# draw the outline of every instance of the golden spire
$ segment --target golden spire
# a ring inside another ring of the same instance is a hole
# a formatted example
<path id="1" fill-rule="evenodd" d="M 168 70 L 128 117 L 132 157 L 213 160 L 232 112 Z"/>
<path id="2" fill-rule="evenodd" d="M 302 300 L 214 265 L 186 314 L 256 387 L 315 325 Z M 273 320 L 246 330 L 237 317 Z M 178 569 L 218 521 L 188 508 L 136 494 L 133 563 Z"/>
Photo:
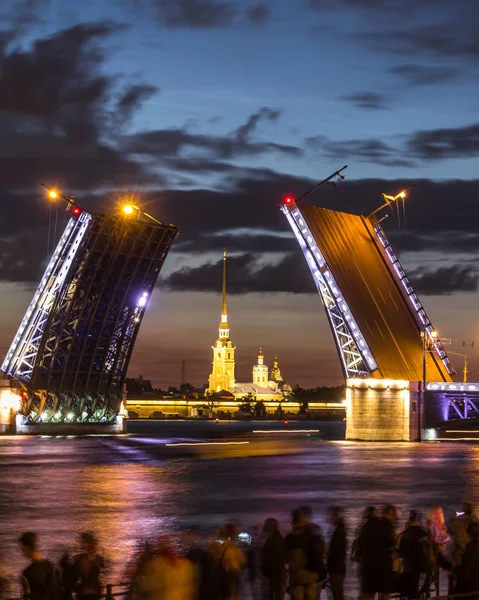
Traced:
<path id="1" fill-rule="evenodd" d="M 227 316 L 226 290 L 226 258 L 227 252 L 228 251 L 224 250 L 223 259 L 223 276 L 222 297 L 222 316 Z"/>
<path id="2" fill-rule="evenodd" d="M 222 296 L 222 308 L 220 324 L 219 331 L 219 338 L 226 341 L 229 339 L 229 330 L 227 314 L 226 288 L 226 250 L 224 250 L 223 257 L 223 273 Z"/>

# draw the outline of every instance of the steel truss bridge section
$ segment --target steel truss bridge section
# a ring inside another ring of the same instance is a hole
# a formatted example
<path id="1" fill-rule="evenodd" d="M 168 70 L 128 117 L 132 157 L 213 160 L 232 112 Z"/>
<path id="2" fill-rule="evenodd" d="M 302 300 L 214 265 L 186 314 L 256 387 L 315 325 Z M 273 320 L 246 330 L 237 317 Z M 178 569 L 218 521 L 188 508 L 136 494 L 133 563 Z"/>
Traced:
<path id="1" fill-rule="evenodd" d="M 165 260 L 178 231 L 174 226 L 117 215 L 103 215 L 81 211 L 75 216 L 71 216 L 1 367 L 3 372 L 19 381 L 23 389 L 23 411 L 25 422 L 46 423 L 113 422 L 119 410 L 123 384 L 135 342 L 148 302 Z"/>
<path id="2" fill-rule="evenodd" d="M 289 196 L 281 207 L 300 245 L 325 308 L 341 361 L 343 372 L 346 378 L 369 377 L 394 380 L 422 381 L 424 352 L 421 335 L 425 331 L 432 340 L 432 324 L 404 272 L 376 218 L 350 214 L 296 202 Z M 426 352 L 426 376 L 428 381 L 450 382 L 454 371 L 441 344 L 436 342 L 432 352 Z"/>
<path id="3" fill-rule="evenodd" d="M 471 420 L 469 419 L 479 420 L 479 383 L 470 382 L 462 383 L 429 382 L 427 385 L 427 426 L 433 426 L 453 421 Z"/>
<path id="4" fill-rule="evenodd" d="M 282 209 L 300 245 L 320 296 L 333 334 L 335 343 L 339 354 L 344 375 L 348 379 L 358 377 L 368 377 L 377 369 L 377 365 L 365 340 L 354 319 L 345 299 L 342 295 L 336 282 L 298 207 L 291 210 L 284 204 Z"/>

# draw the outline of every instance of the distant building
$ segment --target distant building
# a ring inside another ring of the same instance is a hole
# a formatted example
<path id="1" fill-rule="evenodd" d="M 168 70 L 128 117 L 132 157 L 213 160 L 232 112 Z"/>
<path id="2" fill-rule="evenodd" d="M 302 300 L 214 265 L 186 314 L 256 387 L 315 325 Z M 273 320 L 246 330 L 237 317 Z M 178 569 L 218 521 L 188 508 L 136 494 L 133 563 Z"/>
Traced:
<path id="1" fill-rule="evenodd" d="M 268 367 L 264 363 L 264 356 L 261 347 L 258 357 L 258 363 L 253 366 L 252 373 L 252 381 L 253 385 L 261 386 L 266 387 L 268 380 Z"/>
<path id="2" fill-rule="evenodd" d="M 213 352 L 212 371 L 209 377 L 208 393 L 216 393 L 224 390 L 229 392 L 233 392 L 235 383 L 235 364 L 234 353 L 235 349 L 229 337 L 229 330 L 227 312 L 226 289 L 226 250 L 223 257 L 223 275 L 222 298 L 222 308 L 219 329 L 219 335 L 214 346 L 212 346 Z"/>
<path id="3" fill-rule="evenodd" d="M 256 400 L 261 400 L 280 401 L 291 392 L 291 387 L 287 384 L 283 382 L 276 355 L 274 361 L 270 376 L 268 366 L 264 364 L 264 357 L 261 347 L 258 357 L 258 363 L 252 367 L 252 382 L 243 383 L 237 382 L 234 388 L 234 394 L 237 400 L 249 395 L 255 397 Z"/>
<path id="4" fill-rule="evenodd" d="M 223 257 L 222 307 L 218 338 L 212 348 L 213 352 L 212 371 L 209 377 L 209 383 L 206 394 L 225 395 L 229 394 L 236 399 L 242 399 L 249 396 L 259 400 L 281 401 L 291 391 L 291 387 L 283 381 L 277 358 L 275 355 L 270 379 L 268 366 L 264 362 L 264 357 L 261 347 L 258 357 L 258 363 L 252 367 L 252 381 L 245 383 L 235 381 L 235 361 L 234 354 L 235 348 L 230 339 L 227 312 L 226 287 L 226 250 Z"/>

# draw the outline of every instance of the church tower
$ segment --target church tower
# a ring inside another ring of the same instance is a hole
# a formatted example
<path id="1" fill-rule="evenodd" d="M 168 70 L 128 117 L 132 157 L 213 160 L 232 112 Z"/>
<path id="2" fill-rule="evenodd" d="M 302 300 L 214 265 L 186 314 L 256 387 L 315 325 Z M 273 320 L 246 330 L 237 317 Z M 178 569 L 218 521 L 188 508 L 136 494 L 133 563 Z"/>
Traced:
<path id="1" fill-rule="evenodd" d="M 233 392 L 235 381 L 235 364 L 234 353 L 235 349 L 229 337 L 229 330 L 227 312 L 226 289 L 226 251 L 224 251 L 223 260 L 223 277 L 221 318 L 219 328 L 219 336 L 213 348 L 213 353 L 212 372 L 209 377 L 209 386 L 207 391 L 211 393 L 223 390 Z"/>
<path id="2" fill-rule="evenodd" d="M 258 364 L 253 366 L 252 376 L 252 380 L 253 384 L 262 387 L 266 387 L 268 382 L 268 367 L 264 363 L 264 356 L 260 347 L 260 352 L 258 356 Z"/>
<path id="3" fill-rule="evenodd" d="M 275 354 L 272 370 L 271 368 L 271 380 L 275 382 L 281 382 L 282 380 L 281 372 L 279 366 L 277 358 Z"/>

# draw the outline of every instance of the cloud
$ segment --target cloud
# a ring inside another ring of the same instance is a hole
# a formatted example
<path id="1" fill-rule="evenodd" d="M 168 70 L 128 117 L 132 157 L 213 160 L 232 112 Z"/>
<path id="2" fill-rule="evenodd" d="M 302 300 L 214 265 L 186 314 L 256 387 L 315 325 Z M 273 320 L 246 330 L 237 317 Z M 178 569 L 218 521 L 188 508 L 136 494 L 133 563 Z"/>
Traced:
<path id="1" fill-rule="evenodd" d="M 247 10 L 247 15 L 250 21 L 255 24 L 262 24 L 268 20 L 270 16 L 270 9 L 263 4 L 259 3 L 252 6 Z"/>
<path id="2" fill-rule="evenodd" d="M 409 17 L 412 12 L 422 12 L 422 9 L 429 6 L 435 8 L 437 12 L 450 10 L 452 13 L 455 9 L 451 4 L 449 0 L 423 0 L 420 4 L 414 0 L 309 0 L 309 8 L 316 10 L 326 10 L 335 9 L 339 6 L 346 7 L 360 11 L 384 13 L 389 20 L 391 13 L 395 13 Z M 467 8 L 470 5 L 469 0 L 457 0 L 456 7 L 459 4 Z"/>
<path id="3" fill-rule="evenodd" d="M 342 96 L 341 99 L 350 103 L 355 107 L 367 110 L 381 110 L 387 108 L 386 99 L 384 95 L 378 93 L 365 91 L 363 92 L 358 92 L 348 95 Z"/>
<path id="4" fill-rule="evenodd" d="M 464 14 L 455 7 L 455 13 L 441 23 L 408 27 L 392 28 L 385 28 L 381 31 L 373 30 L 364 31 L 353 34 L 353 37 L 365 43 L 374 50 L 378 50 L 397 55 L 404 55 L 416 57 L 421 56 L 437 59 L 449 60 L 453 59 L 470 62 L 474 64 L 479 56 L 479 44 L 477 44 L 479 9 L 477 3 L 469 3 Z"/>
<path id="5" fill-rule="evenodd" d="M 213 29 L 224 28 L 245 23 L 260 25 L 266 22 L 270 16 L 270 10 L 264 3 L 258 3 L 249 5 L 237 0 L 143 0 L 143 4 L 154 9 L 159 23 L 165 27 L 175 29 L 183 28 L 196 29 Z"/>
<path id="6" fill-rule="evenodd" d="M 171 28 L 180 28 L 184 27 L 196 29 L 213 28 L 223 27 L 232 23 L 236 16 L 236 8 L 231 3 L 221 2 L 214 0 L 156 0 L 159 18 L 164 25 Z"/>
<path id="7" fill-rule="evenodd" d="M 262 107 L 255 113 L 250 116 L 245 123 L 236 130 L 236 135 L 237 139 L 245 142 L 250 138 L 251 134 L 255 131 L 262 120 L 277 121 L 281 114 L 280 110 L 267 107 Z"/>
<path id="8" fill-rule="evenodd" d="M 261 122 L 267 121 L 274 122 L 279 118 L 281 111 L 267 107 L 263 107 L 248 117 L 245 123 L 229 134 L 221 136 L 189 132 L 188 128 L 175 128 L 142 132 L 125 137 L 123 143 L 125 151 L 131 154 L 147 156 L 154 156 L 159 163 L 170 169 L 189 172 L 206 170 L 220 172 L 230 169 L 229 165 L 221 162 L 240 157 L 252 157 L 267 153 L 278 153 L 292 157 L 300 157 L 303 153 L 302 149 L 296 146 L 267 141 L 254 141 L 253 136 Z M 197 154 L 193 155 L 194 150 Z"/>
<path id="9" fill-rule="evenodd" d="M 128 122 L 141 105 L 159 91 L 158 87 L 147 84 L 129 84 L 119 97 L 117 103 L 117 112 L 120 122 L 123 123 Z"/>
<path id="10" fill-rule="evenodd" d="M 391 54 L 440 59 L 450 62 L 454 60 L 463 71 L 465 67 L 464 60 L 475 66 L 479 53 L 478 34 L 479 4 L 470 0 L 423 0 L 419 3 L 415 0 L 309 0 L 310 9 L 320 12 L 332 13 L 340 18 L 347 11 L 351 21 L 355 24 L 354 33 L 345 35 L 360 42 L 371 49 Z"/>
<path id="11" fill-rule="evenodd" d="M 379 10 L 395 11 L 399 10 L 400 11 L 404 10 L 406 4 L 411 5 L 415 4 L 409 0 L 309 0 L 309 6 L 313 9 L 320 10 L 336 8 L 338 4 L 351 8 L 363 10 L 370 10 L 374 11 Z"/>
<path id="12" fill-rule="evenodd" d="M 479 250 L 479 234 L 465 231 L 452 231 L 444 230 L 427 233 L 401 229 L 403 230 L 392 231 L 389 238 L 394 248 L 400 252 L 429 252 L 442 253 L 467 254 L 475 255 Z"/>
<path id="13" fill-rule="evenodd" d="M 402 64 L 390 68 L 389 71 L 395 75 L 400 76 L 408 85 L 415 86 L 434 85 L 450 81 L 456 78 L 460 75 L 460 70 L 452 67 L 442 67 L 411 64 Z"/>
<path id="14" fill-rule="evenodd" d="M 127 118 L 140 103 L 152 90 L 151 86 L 129 85 L 119 95 L 119 106 L 114 110 L 110 103 L 117 93 L 117 77 L 105 75 L 101 69 L 106 56 L 102 45 L 104 40 L 123 30 L 109 21 L 74 26 L 33 42 L 30 48 L 16 46 L 12 40 L 4 48 L 0 56 L 0 186 L 12 190 L 30 185 L 36 187 L 40 181 L 68 181 L 69 186 L 84 190 L 107 185 L 118 186 L 139 181 L 143 183 L 164 181 L 158 174 L 149 172 L 145 167 L 117 150 L 113 141 L 119 130 L 118 117 Z"/>
<path id="15" fill-rule="evenodd" d="M 427 270 L 424 268 L 420 268 L 410 273 L 410 278 L 414 287 L 418 293 L 426 296 L 433 295 L 449 295 L 459 292 L 476 292 L 479 288 L 479 273 L 474 266 L 455 265 L 440 267 L 435 270 Z"/>
<path id="16" fill-rule="evenodd" d="M 36 230 L 24 228 L 16 230 L 14 234 L 6 235 L 0 237 L 0 280 L 25 283 L 30 284 L 38 284 L 41 278 L 42 272 L 46 265 L 47 261 L 47 229 L 43 227 L 37 228 Z"/>
<path id="17" fill-rule="evenodd" d="M 307 291 L 308 272 L 296 281 L 296 269 L 303 269 L 304 259 L 278 206 L 285 194 L 298 196 L 314 184 L 312 180 L 259 170 L 255 174 L 231 182 L 221 190 L 203 189 L 158 189 L 141 193 L 141 203 L 145 210 L 165 222 L 174 223 L 180 228 L 180 235 L 172 250 L 172 255 L 190 256 L 194 264 L 211 261 L 211 253 L 217 252 L 219 258 L 223 248 L 250 256 L 240 272 L 249 274 L 239 280 L 244 290 L 251 283 L 251 290 Z M 479 180 L 465 181 L 443 181 L 415 180 L 416 186 L 406 201 L 406 219 L 402 218 L 400 230 L 393 210 L 383 224 L 395 250 L 409 253 L 405 264 L 417 264 L 417 257 L 424 252 L 434 252 L 437 257 L 461 254 L 457 261 L 475 257 L 479 248 L 479 213 L 477 206 L 479 195 Z M 0 278 L 30 281 L 40 273 L 45 261 L 48 211 L 40 193 L 19 192 L 1 194 L 0 239 L 7 239 L 1 247 L 4 258 Z M 367 215 L 381 204 L 382 192 L 394 194 L 411 184 L 411 180 L 393 180 L 369 179 L 356 181 L 347 179 L 337 188 L 326 186 L 310 200 L 326 208 Z M 99 196 L 78 195 L 78 202 L 88 209 L 111 211 L 117 200 L 112 192 Z M 267 283 L 261 284 L 256 273 L 257 268 L 252 257 L 260 261 L 262 269 L 265 260 L 271 260 L 273 269 L 260 273 Z M 171 281 L 172 286 L 190 285 L 192 273 L 186 277 Z M 289 257 L 279 270 L 274 266 L 285 257 Z M 20 261 L 21 268 L 11 269 L 14 259 Z M 96 168 L 101 171 L 103 163 L 101 159 Z M 59 230 L 64 213 L 60 210 Z M 454 197 L 454 211 L 450 208 Z M 272 255 L 278 256 L 273 262 Z"/>
<path id="18" fill-rule="evenodd" d="M 467 126 L 455 128 L 442 128 L 431 130 L 421 130 L 416 132 L 409 137 L 406 143 L 407 150 L 420 159 L 434 161 L 451 158 L 468 158 L 479 155 L 479 124 L 472 124 Z"/>
<path id="19" fill-rule="evenodd" d="M 275 265 L 257 265 L 257 255 L 249 253 L 229 257 L 227 265 L 229 274 L 228 293 L 233 294 L 242 294 L 254 292 L 269 292 L 301 294 L 315 292 L 315 288 L 304 260 L 299 253 L 288 254 Z M 196 267 L 187 267 L 180 269 L 161 281 L 162 285 L 173 291 L 191 291 L 218 292 L 221 285 L 222 259 L 215 263 L 209 263 Z"/>
<path id="20" fill-rule="evenodd" d="M 15 114 L 48 117 L 63 112 L 64 118 L 68 122 L 69 111 L 62 108 L 74 105 L 83 117 L 91 117 L 91 112 L 98 108 L 98 104 L 105 97 L 112 80 L 98 72 L 95 67 L 99 60 L 98 49 L 94 42 L 111 35 L 118 30 L 118 26 L 111 23 L 80 24 L 57 33 L 48 38 L 35 41 L 31 50 L 24 51 L 18 48 L 3 52 L 0 58 L 0 111 L 8 111 Z"/>
<path id="21" fill-rule="evenodd" d="M 294 251 L 297 247 L 297 243 L 293 233 L 277 231 L 272 229 L 237 228 L 226 230 L 220 230 L 214 233 L 204 234 L 200 232 L 196 238 L 183 241 L 179 240 L 175 245 L 175 251 L 183 253 L 190 252 L 194 252 L 198 254 L 210 252 L 219 252 L 225 248 L 234 253 L 240 252 L 249 253 L 257 252 L 262 254 L 266 251 L 269 253 L 284 253 Z"/>
<path id="22" fill-rule="evenodd" d="M 305 139 L 307 148 L 317 151 L 330 158 L 345 160 L 357 159 L 364 162 L 369 162 L 389 166 L 402 166 L 415 167 L 419 166 L 425 161 L 437 162 L 441 160 L 461 158 L 471 158 L 479 155 L 479 124 L 475 123 L 461 127 L 419 130 L 408 135 L 397 136 L 394 145 L 378 138 L 354 139 L 335 141 L 323 136 L 316 136 Z"/>
<path id="23" fill-rule="evenodd" d="M 395 147 L 379 139 L 374 138 L 366 139 L 354 139 L 338 141 L 334 141 L 324 136 L 307 137 L 306 145 L 309 149 L 318 151 L 325 156 L 337 160 L 348 160 L 355 159 L 364 162 L 372 162 L 387 166 L 414 166 L 413 161 L 406 157 Z"/>

